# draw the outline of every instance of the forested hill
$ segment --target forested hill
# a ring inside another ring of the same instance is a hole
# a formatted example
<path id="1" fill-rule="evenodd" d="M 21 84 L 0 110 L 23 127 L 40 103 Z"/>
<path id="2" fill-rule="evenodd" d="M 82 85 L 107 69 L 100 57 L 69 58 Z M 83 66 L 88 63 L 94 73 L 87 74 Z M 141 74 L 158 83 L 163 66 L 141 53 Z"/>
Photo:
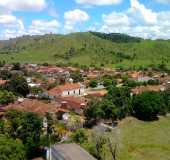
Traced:
<path id="1" fill-rule="evenodd" d="M 4 60 L 11 63 L 13 62 L 30 63 L 44 63 L 44 62 L 56 64 L 60 63 L 64 64 L 81 65 L 105 66 L 112 67 L 118 66 L 125 67 L 146 67 L 150 65 L 157 65 L 162 63 L 170 67 L 170 40 L 146 40 L 136 37 L 132 37 L 127 35 L 114 33 L 108 34 L 101 33 L 95 32 L 86 32 L 82 33 L 74 33 L 66 35 L 57 35 L 51 34 L 40 36 L 25 36 L 5 41 L 0 41 L 0 61 Z"/>
<path id="2" fill-rule="evenodd" d="M 113 42 L 122 43 L 137 42 L 141 42 L 142 38 L 129 36 L 129 35 L 117 33 L 107 33 L 109 34 L 105 33 L 95 32 L 91 32 L 92 34 L 99 37 L 103 39 L 109 40 Z"/>

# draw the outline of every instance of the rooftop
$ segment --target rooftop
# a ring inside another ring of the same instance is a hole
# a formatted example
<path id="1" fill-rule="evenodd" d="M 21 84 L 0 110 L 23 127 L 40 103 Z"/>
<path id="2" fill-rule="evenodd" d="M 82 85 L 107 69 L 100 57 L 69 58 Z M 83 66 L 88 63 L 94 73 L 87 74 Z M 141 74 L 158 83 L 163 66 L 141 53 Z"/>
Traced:
<path id="1" fill-rule="evenodd" d="M 67 91 L 81 88 L 81 85 L 78 83 L 67 83 L 67 84 L 56 87 L 48 91 L 48 92 L 50 95 L 54 95 L 64 92 L 62 91 Z"/>
<path id="2" fill-rule="evenodd" d="M 47 103 L 37 100 L 26 99 L 24 100 L 22 101 L 24 102 L 18 102 L 18 101 L 13 104 L 8 105 L 6 108 L 6 110 L 13 109 L 20 110 L 18 111 L 32 112 L 36 113 L 41 116 L 43 116 L 48 112 L 58 112 L 57 106 L 53 105 L 54 104 Z"/>
<path id="3" fill-rule="evenodd" d="M 57 99 L 58 102 L 63 103 L 64 103 L 70 107 L 68 108 L 77 109 L 84 108 L 87 104 L 84 98 L 79 97 L 75 97 L 71 96 L 72 97 L 61 97 Z"/>
<path id="4" fill-rule="evenodd" d="M 52 147 L 52 155 L 54 155 L 54 157 L 59 157 L 63 159 L 64 160 L 97 160 L 86 151 L 78 145 L 76 144 L 59 144 L 61 145 L 56 145 Z M 58 159 L 53 159 L 56 160 Z"/>
<path id="5" fill-rule="evenodd" d="M 0 78 L 0 86 L 4 85 L 8 82 L 5 80 L 1 80 Z"/>
<path id="6" fill-rule="evenodd" d="M 151 91 L 158 92 L 163 90 L 165 88 L 161 85 L 149 85 L 145 86 L 139 86 L 135 88 L 134 88 L 131 90 L 133 94 L 138 94 L 142 93 L 146 91 Z"/>

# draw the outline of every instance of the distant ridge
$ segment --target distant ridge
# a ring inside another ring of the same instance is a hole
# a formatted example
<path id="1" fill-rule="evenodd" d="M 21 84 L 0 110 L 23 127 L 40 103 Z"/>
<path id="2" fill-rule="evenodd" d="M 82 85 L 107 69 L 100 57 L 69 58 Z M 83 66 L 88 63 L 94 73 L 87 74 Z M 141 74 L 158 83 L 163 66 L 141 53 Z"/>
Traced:
<path id="1" fill-rule="evenodd" d="M 3 41 L 0 41 L 0 61 L 4 60 L 9 63 L 17 62 L 26 63 L 41 63 L 62 64 L 82 66 L 82 65 L 99 67 L 103 66 L 112 67 L 123 67 L 127 68 L 140 67 L 146 67 L 160 64 L 164 64 L 170 67 L 170 40 L 147 40 L 137 37 L 133 37 L 125 34 L 115 33 L 105 34 L 107 33 L 91 32 L 78 32 L 65 35 L 55 34 L 51 34 L 32 36 L 24 36 Z"/>
<path id="2" fill-rule="evenodd" d="M 92 34 L 101 38 L 112 41 L 112 42 L 123 43 L 135 42 L 139 42 L 143 39 L 142 38 L 130 36 L 126 34 L 116 33 L 110 33 L 106 34 L 108 33 L 95 32 L 91 32 Z"/>

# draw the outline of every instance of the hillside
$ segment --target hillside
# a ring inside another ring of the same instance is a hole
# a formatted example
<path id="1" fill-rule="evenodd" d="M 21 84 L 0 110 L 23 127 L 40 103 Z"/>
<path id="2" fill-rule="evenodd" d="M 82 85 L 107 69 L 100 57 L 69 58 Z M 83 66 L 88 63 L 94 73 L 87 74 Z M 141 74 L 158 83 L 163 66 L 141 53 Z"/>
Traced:
<path id="1" fill-rule="evenodd" d="M 120 135 L 122 141 L 122 145 L 120 142 L 120 144 L 122 148 L 120 152 L 120 160 L 130 160 L 128 159 L 135 160 L 148 160 L 152 159 L 157 160 L 167 160 L 169 159 L 170 151 L 170 140 L 169 136 L 170 130 L 169 126 L 170 118 L 169 116 L 165 117 L 161 117 L 159 121 L 151 122 L 144 122 L 137 120 L 133 118 L 127 118 L 123 120 L 119 127 Z"/>
<path id="2" fill-rule="evenodd" d="M 147 66 L 153 64 L 159 64 L 163 62 L 170 67 L 170 40 L 146 40 L 121 34 L 105 34 L 94 32 L 87 32 L 83 33 L 74 33 L 66 35 L 56 35 L 32 36 L 25 36 L 5 41 L 0 41 L 0 59 L 9 62 L 19 62 L 23 63 L 27 62 L 34 63 L 42 63 L 46 62 L 55 64 L 58 63 L 67 63 L 85 65 L 106 66 L 110 67 L 114 66 L 122 66 L 129 67 L 138 66 Z"/>
<path id="3" fill-rule="evenodd" d="M 110 139 L 112 146 L 117 146 L 117 150 L 116 155 L 118 160 L 152 160 L 150 159 L 159 160 L 169 160 L 170 150 L 170 136 L 169 138 L 170 131 L 170 127 L 169 125 L 170 121 L 170 117 L 169 115 L 165 117 L 160 117 L 159 121 L 146 122 L 138 120 L 132 117 L 128 117 L 121 121 L 117 127 L 115 128 L 110 132 L 102 133 L 102 135 L 103 135 Z M 103 160 L 111 160 L 113 159 L 109 151 L 105 148 L 105 150 L 103 150 Z M 94 137 L 90 137 L 90 141 L 89 144 L 91 142 Z M 94 133 L 97 130 L 93 130 Z"/>

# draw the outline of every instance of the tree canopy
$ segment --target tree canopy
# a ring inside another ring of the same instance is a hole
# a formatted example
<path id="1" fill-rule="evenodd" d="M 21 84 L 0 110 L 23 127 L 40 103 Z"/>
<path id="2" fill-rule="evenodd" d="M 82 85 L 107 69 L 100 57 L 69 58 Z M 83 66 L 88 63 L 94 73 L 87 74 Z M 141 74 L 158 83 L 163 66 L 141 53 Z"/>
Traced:
<path id="1" fill-rule="evenodd" d="M 40 143 L 40 138 L 42 127 L 42 120 L 36 114 L 28 112 L 21 112 L 13 110 L 11 110 L 6 113 L 5 118 L 6 119 L 5 124 L 3 130 L 3 132 L 11 137 L 16 139 L 20 139 L 25 147 L 27 155 L 29 158 L 34 156 L 35 154 L 36 156 L 36 151 L 38 150 Z"/>
<path id="2" fill-rule="evenodd" d="M 16 97 L 15 96 L 12 92 L 9 92 L 5 90 L 4 91 L 0 91 L 0 104 L 5 105 L 3 104 L 8 104 L 15 101 Z"/>
<path id="3" fill-rule="evenodd" d="M 17 95 L 26 97 L 25 96 L 30 92 L 29 87 L 25 78 L 24 77 L 17 74 L 15 75 L 13 75 L 8 83 L 6 87 L 6 89 L 16 94 Z"/>
<path id="4" fill-rule="evenodd" d="M 24 146 L 20 140 L 15 140 L 11 138 L 7 137 L 4 135 L 0 135 L 0 160 L 26 160 L 26 155 Z"/>
<path id="5" fill-rule="evenodd" d="M 161 94 L 160 93 L 152 92 L 145 92 L 141 94 L 134 97 L 133 100 L 132 104 L 133 108 L 134 115 L 138 118 L 144 120 L 152 120 L 156 119 L 158 115 L 167 113 L 166 112 L 166 107 L 164 102 L 165 102 Z"/>

